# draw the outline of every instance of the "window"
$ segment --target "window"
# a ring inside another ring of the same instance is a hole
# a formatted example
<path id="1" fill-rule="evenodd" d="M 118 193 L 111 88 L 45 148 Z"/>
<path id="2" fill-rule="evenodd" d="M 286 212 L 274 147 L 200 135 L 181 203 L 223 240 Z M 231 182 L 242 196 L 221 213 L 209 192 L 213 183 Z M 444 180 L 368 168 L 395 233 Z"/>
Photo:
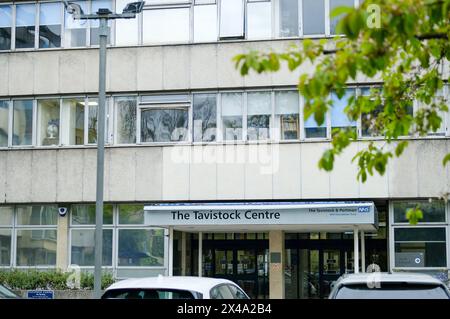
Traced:
<path id="1" fill-rule="evenodd" d="M 71 265 L 88 266 L 94 266 L 95 262 L 95 229 L 71 229 Z M 103 234 L 102 239 L 103 243 L 102 252 L 102 266 L 111 266 L 112 264 L 113 229 L 103 229 Z"/>
<path id="2" fill-rule="evenodd" d="M 117 19 L 115 22 L 115 29 L 116 33 L 115 38 L 115 45 L 137 45 L 139 42 L 138 19 L 137 17 L 133 19 Z M 125 7 L 130 1 L 128 0 L 116 0 L 116 12 L 118 13 L 122 12 Z"/>
<path id="3" fill-rule="evenodd" d="M 410 228 L 394 228 L 395 252 L 395 267 L 446 267 L 447 262 L 446 241 L 446 229 L 443 227 L 427 228 L 423 227 L 417 228 L 410 227 Z"/>
<path id="4" fill-rule="evenodd" d="M 271 28 L 271 21 L 272 13 L 271 2 L 267 1 L 261 2 L 262 1 L 254 2 L 250 2 L 250 0 L 247 4 L 247 39 L 264 39 L 271 38 L 272 31 Z"/>
<path id="5" fill-rule="evenodd" d="M 71 210 L 71 221 L 72 225 L 94 225 L 95 223 L 96 206 L 94 205 L 72 205 Z M 104 206 L 103 225 L 109 225 L 113 224 L 113 206 L 110 204 L 105 204 Z"/>
<path id="6" fill-rule="evenodd" d="M 85 99 L 79 98 L 71 98 L 69 99 L 62 99 L 62 122 L 63 124 L 61 128 L 62 129 L 61 136 L 63 145 L 84 145 L 84 125 L 85 109 L 84 105 L 85 103 Z"/>
<path id="7" fill-rule="evenodd" d="M 354 7 L 354 0 L 330 0 L 330 33 L 333 34 L 337 34 L 336 32 L 336 28 L 342 16 L 334 17 L 336 18 L 331 18 L 331 14 L 335 8 L 340 7 Z"/>
<path id="8" fill-rule="evenodd" d="M 272 109 L 271 96 L 271 92 L 253 92 L 247 94 L 247 108 L 248 112 L 247 121 L 247 136 L 248 140 L 266 140 L 270 138 L 270 126 Z"/>
<path id="9" fill-rule="evenodd" d="M 440 222 L 446 222 L 445 201 L 431 201 L 433 202 L 425 201 L 403 201 L 401 202 L 393 202 L 394 222 L 397 223 L 408 223 L 406 216 L 407 210 L 419 206 L 423 213 L 423 219 L 419 220 L 419 223 Z"/>
<path id="10" fill-rule="evenodd" d="M 79 47 L 86 46 L 87 40 L 87 29 L 90 23 L 86 20 L 78 20 L 74 19 L 72 14 L 70 14 L 65 11 L 65 47 Z M 84 13 L 88 12 L 87 1 L 74 1 L 74 3 L 80 5 Z"/>
<path id="11" fill-rule="evenodd" d="M 131 144 L 136 143 L 136 128 L 137 104 L 136 97 L 119 97 L 114 99 L 117 119 L 116 125 L 116 143 L 121 144 Z"/>
<path id="12" fill-rule="evenodd" d="M 11 35 L 12 27 L 11 29 L 12 23 L 12 7 L 9 5 L 0 5 L 0 50 L 7 50 L 11 49 Z"/>
<path id="13" fill-rule="evenodd" d="M 4 147 L 8 146 L 9 118 L 9 101 L 1 101 L 0 99 L 0 147 Z"/>
<path id="14" fill-rule="evenodd" d="M 12 141 L 13 145 L 18 145 L 23 146 L 28 145 L 32 145 L 33 119 L 33 100 L 17 100 L 13 102 L 13 132 Z"/>
<path id="15" fill-rule="evenodd" d="M 143 40 L 144 44 L 163 43 L 185 43 L 190 41 L 190 7 L 180 8 L 176 8 L 152 9 L 144 10 L 143 15 Z"/>
<path id="16" fill-rule="evenodd" d="M 35 8 L 35 4 L 16 4 L 16 10 L 15 47 L 16 49 L 27 48 L 35 48 L 35 16 L 36 12 Z"/>
<path id="17" fill-rule="evenodd" d="M 280 25 L 279 27 L 280 37 L 292 37 L 299 36 L 299 0 L 280 0 Z"/>
<path id="18" fill-rule="evenodd" d="M 94 0 L 96 1 L 91 1 L 91 13 L 95 14 L 96 13 L 97 13 L 99 9 L 108 9 L 112 11 L 113 11 L 111 0 Z M 91 25 L 90 32 L 90 44 L 93 45 L 99 45 L 99 20 L 95 19 L 96 20 L 90 20 Z M 111 39 L 110 35 L 112 33 L 109 31 L 107 39 L 107 43 L 109 44 L 111 43 Z M 111 30 L 111 20 L 108 21 L 109 30 Z"/>
<path id="19" fill-rule="evenodd" d="M 327 129 L 326 118 L 320 127 L 317 123 L 314 118 L 314 114 L 313 114 L 309 116 L 309 117 L 305 122 L 305 137 L 308 138 L 326 138 L 327 136 Z"/>
<path id="20" fill-rule="evenodd" d="M 26 229 L 17 231 L 17 245 L 16 252 L 17 250 L 16 265 L 19 266 L 56 266 L 56 246 L 57 229 L 38 229 L 30 230 Z"/>
<path id="21" fill-rule="evenodd" d="M 118 258 L 118 266 L 164 266 L 164 231 L 161 229 L 119 229 Z"/>
<path id="22" fill-rule="evenodd" d="M 145 223 L 145 216 L 144 207 L 141 205 L 127 205 L 123 204 L 125 205 L 118 205 L 119 211 L 119 224 L 130 225 L 140 225 Z"/>
<path id="23" fill-rule="evenodd" d="M 58 214 L 57 207 L 52 205 L 48 206 L 35 205 L 33 206 L 18 206 L 16 210 L 17 210 L 17 225 L 57 225 L 57 220 Z"/>
<path id="24" fill-rule="evenodd" d="M 11 264 L 11 229 L 6 229 L 0 228 L 0 266 L 10 266 Z"/>
<path id="25" fill-rule="evenodd" d="M 243 0 L 228 0 L 220 2 L 220 38 L 244 38 L 244 4 Z"/>
<path id="26" fill-rule="evenodd" d="M 0 206 L 0 226 L 11 226 L 13 221 L 13 208 L 8 206 Z"/>
<path id="27" fill-rule="evenodd" d="M 221 101 L 222 117 L 222 121 L 223 139 L 227 141 L 231 141 L 242 140 L 243 136 L 243 106 L 242 93 L 223 93 Z"/>
<path id="28" fill-rule="evenodd" d="M 354 98 L 355 93 L 355 89 L 347 89 L 343 97 L 339 99 L 336 93 L 333 92 L 331 95 L 333 106 L 332 104 L 331 111 L 331 126 L 332 130 L 337 129 L 341 129 L 352 128 L 356 133 L 356 125 L 357 125 L 356 121 L 350 120 L 345 112 L 345 108 L 347 107 L 349 99 L 353 96 Z"/>
<path id="29" fill-rule="evenodd" d="M 219 285 L 211 289 L 210 293 L 211 299 L 234 299 L 234 297 L 232 293 L 226 284 L 221 284 L 223 285 Z"/>
<path id="30" fill-rule="evenodd" d="M 97 142 L 98 115 L 99 102 L 98 98 L 88 98 L 87 108 L 88 116 L 88 126 L 87 130 L 88 134 L 88 144 L 96 144 Z M 106 98 L 105 105 L 105 144 L 108 140 L 108 133 L 107 135 L 108 129 L 109 119 L 109 106 L 108 108 L 109 102 Z"/>
<path id="31" fill-rule="evenodd" d="M 303 35 L 321 35 L 325 34 L 325 0 L 303 0 L 303 6 L 302 10 L 303 14 Z"/>
<path id="32" fill-rule="evenodd" d="M 40 22 L 39 29 L 39 48 L 55 48 L 61 46 L 61 12 L 62 8 L 61 3 L 58 2 L 54 3 L 40 3 L 40 13 L 39 18 Z"/>
<path id="33" fill-rule="evenodd" d="M 382 130 L 377 123 L 376 119 L 377 119 L 381 112 L 382 113 L 384 109 L 384 105 L 380 104 L 375 107 L 371 112 L 367 113 L 362 113 L 361 118 L 361 137 L 367 137 L 382 136 Z M 374 97 L 372 97 L 372 94 L 377 95 L 380 88 L 373 88 L 372 93 L 370 87 L 363 87 L 359 90 L 361 90 L 361 94 L 362 98 L 371 99 L 369 100 L 374 101 Z"/>
<path id="34" fill-rule="evenodd" d="M 299 139 L 299 96 L 298 92 L 294 91 L 280 91 L 275 93 L 275 120 L 280 136 L 280 140 L 292 140 Z"/>
<path id="35" fill-rule="evenodd" d="M 38 100 L 38 145 L 46 146 L 49 145 L 59 145 L 59 139 L 60 117 L 60 103 L 59 99 L 55 99 L 51 100 Z"/>
<path id="36" fill-rule="evenodd" d="M 217 6 L 213 0 L 212 5 L 194 5 L 194 42 L 200 42 L 217 41 Z M 194 4 L 198 4 L 197 0 Z"/>
<path id="37" fill-rule="evenodd" d="M 212 142 L 216 140 L 217 130 L 217 101 L 216 94 L 195 94 L 193 101 L 193 135 L 194 133 L 193 142 Z"/>
<path id="38" fill-rule="evenodd" d="M 433 136 L 445 136 L 446 130 L 447 116 L 447 112 L 440 110 L 439 109 L 434 107 L 433 104 L 436 105 L 441 104 L 445 99 L 443 89 L 439 89 L 436 93 L 435 97 L 433 98 L 431 103 L 429 104 L 428 105 L 422 102 L 416 101 L 417 106 L 417 110 L 429 110 L 433 109 L 442 120 L 440 127 L 435 131 L 434 132 L 431 128 L 428 132 L 428 135 Z M 427 124 L 428 120 L 426 116 L 424 119 L 424 123 Z"/>

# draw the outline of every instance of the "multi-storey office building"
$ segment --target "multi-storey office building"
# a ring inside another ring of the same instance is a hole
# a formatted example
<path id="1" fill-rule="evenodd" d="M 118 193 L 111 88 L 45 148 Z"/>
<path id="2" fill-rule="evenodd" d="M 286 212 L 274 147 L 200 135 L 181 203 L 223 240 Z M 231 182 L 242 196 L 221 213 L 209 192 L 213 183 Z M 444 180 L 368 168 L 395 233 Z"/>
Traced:
<path id="1" fill-rule="evenodd" d="M 105 178 L 104 265 L 119 278 L 171 274 L 218 276 L 234 279 L 253 297 L 313 298 L 326 296 L 330 282 L 345 272 L 362 271 L 373 262 L 383 270 L 411 270 L 447 274 L 449 267 L 449 203 L 438 199 L 450 191 L 450 170 L 442 166 L 442 157 L 450 151 L 449 114 L 443 114 L 444 121 L 440 130 L 426 137 L 408 136 L 409 146 L 402 158 L 391 161 L 385 176 L 373 176 L 365 183 L 358 182 L 352 156 L 370 141 L 384 142 L 370 124 L 370 114 L 353 123 L 344 116 L 345 99 L 337 101 L 320 128 L 312 119 L 304 121 L 301 98 L 296 91 L 298 75 L 285 69 L 273 74 L 241 77 L 234 67 L 232 57 L 249 49 L 281 50 L 306 37 L 319 38 L 334 35 L 336 21 L 328 18 L 331 8 L 343 4 L 358 5 L 354 0 L 147 0 L 144 12 L 134 19 L 112 22 L 109 40 L 107 86 L 108 91 Z M 98 76 L 97 23 L 73 21 L 59 1 L 0 1 L 0 268 L 19 268 L 66 269 L 73 264 L 91 271 L 94 263 L 96 132 Z M 354 127 L 359 137 L 338 160 L 332 173 L 320 171 L 316 163 L 328 145 L 333 127 Z M 77 1 L 86 13 L 105 7 L 120 11 L 128 1 Z M 426 214 L 418 226 L 409 226 L 404 217 L 406 209 L 420 203 Z M 362 81 L 349 84 L 347 97 L 353 94 L 365 94 L 372 83 Z M 222 213 L 216 220 L 198 219 L 202 212 Z M 67 215 L 58 215 L 58 207 L 69 207 Z M 447 86 L 440 94 L 447 99 L 450 92 Z M 311 215 L 313 211 L 325 217 L 321 220 Z M 414 102 L 411 113 L 421 107 Z M 367 211 L 373 220 L 367 224 Z"/>

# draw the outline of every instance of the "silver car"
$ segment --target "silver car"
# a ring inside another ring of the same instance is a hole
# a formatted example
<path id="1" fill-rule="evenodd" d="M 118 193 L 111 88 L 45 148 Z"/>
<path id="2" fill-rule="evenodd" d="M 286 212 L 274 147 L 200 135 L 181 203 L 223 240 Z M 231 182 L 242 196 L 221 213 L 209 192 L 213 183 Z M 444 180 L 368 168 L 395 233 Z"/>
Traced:
<path id="1" fill-rule="evenodd" d="M 0 284 L 0 299 L 20 299 L 20 297 L 10 290 L 4 286 Z"/>
<path id="2" fill-rule="evenodd" d="M 371 273 L 350 274 L 341 276 L 334 284 L 333 288 L 328 299 L 450 299 L 450 292 L 447 286 L 441 281 L 427 274 L 409 273 L 404 272 L 394 273 L 386 273 L 375 272 Z"/>

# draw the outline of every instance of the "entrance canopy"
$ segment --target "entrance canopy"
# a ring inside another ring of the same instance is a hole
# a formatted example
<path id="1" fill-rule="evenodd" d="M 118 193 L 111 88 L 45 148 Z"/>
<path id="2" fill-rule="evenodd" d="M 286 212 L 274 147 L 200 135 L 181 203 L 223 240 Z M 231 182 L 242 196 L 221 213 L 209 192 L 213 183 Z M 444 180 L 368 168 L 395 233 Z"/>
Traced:
<path id="1" fill-rule="evenodd" d="M 352 231 L 356 228 L 363 231 L 372 232 L 378 231 L 378 218 L 376 208 L 373 202 L 365 201 L 363 202 L 257 202 L 171 203 L 150 204 L 145 206 L 145 224 L 160 227 L 169 227 L 177 230 L 191 232 L 259 232 L 273 230 L 282 230 L 296 232 L 313 232 L 317 231 L 336 232 Z"/>

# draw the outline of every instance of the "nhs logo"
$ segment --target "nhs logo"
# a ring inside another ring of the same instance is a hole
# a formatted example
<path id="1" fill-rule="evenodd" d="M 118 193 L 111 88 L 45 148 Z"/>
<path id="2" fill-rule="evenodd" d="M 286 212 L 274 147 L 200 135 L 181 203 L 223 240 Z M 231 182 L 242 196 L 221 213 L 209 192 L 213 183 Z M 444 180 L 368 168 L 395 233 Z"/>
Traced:
<path id="1" fill-rule="evenodd" d="M 358 213 L 369 213 L 370 211 L 370 207 L 368 206 L 364 207 L 358 207 Z"/>

